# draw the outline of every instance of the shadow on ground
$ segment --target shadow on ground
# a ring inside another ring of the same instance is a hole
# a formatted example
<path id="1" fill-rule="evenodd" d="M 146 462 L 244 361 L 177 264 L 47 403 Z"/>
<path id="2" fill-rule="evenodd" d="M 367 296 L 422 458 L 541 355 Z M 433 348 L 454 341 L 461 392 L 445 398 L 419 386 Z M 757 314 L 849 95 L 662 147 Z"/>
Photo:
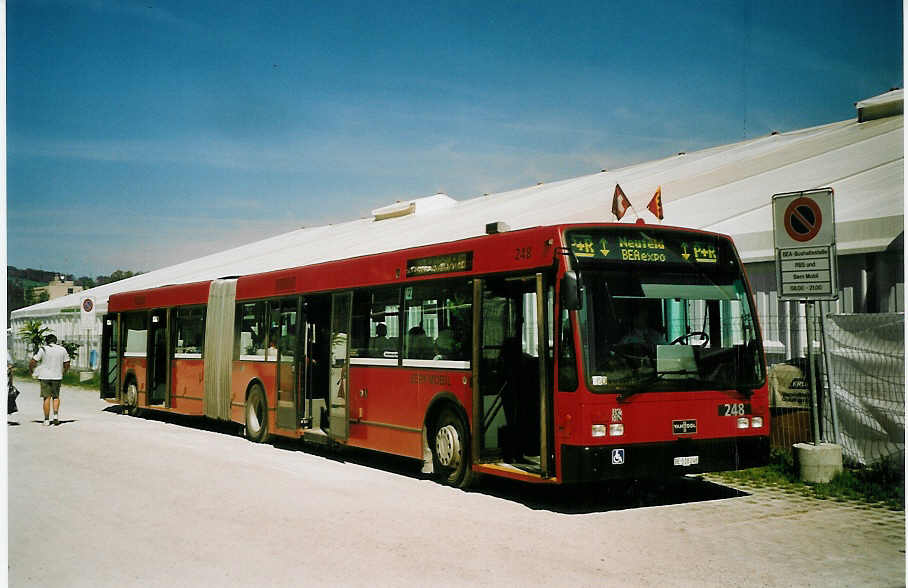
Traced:
<path id="1" fill-rule="evenodd" d="M 530 484 L 507 479 L 482 476 L 477 486 L 465 492 L 482 494 L 519 503 L 535 510 L 545 510 L 566 514 L 584 514 L 733 498 L 748 495 L 742 491 L 694 477 L 686 477 L 663 480 L 637 480 L 575 485 Z M 408 458 L 342 446 L 311 445 L 295 439 L 273 438 L 271 444 L 279 450 L 298 451 L 343 463 L 347 462 L 372 468 L 418 480 L 429 480 L 431 476 L 421 472 L 422 462 Z M 137 418 L 174 424 L 231 436 L 243 436 L 243 427 L 233 422 L 144 410 Z M 123 406 L 109 406 L 103 411 L 122 414 Z"/>

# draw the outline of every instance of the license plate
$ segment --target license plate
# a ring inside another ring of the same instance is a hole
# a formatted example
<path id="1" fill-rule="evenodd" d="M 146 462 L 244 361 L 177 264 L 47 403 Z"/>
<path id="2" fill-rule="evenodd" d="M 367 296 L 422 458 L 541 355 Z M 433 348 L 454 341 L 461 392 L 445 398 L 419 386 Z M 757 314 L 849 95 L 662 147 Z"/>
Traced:
<path id="1" fill-rule="evenodd" d="M 688 466 L 695 465 L 699 463 L 699 456 L 684 456 L 680 457 L 675 457 L 673 461 L 675 466 Z"/>

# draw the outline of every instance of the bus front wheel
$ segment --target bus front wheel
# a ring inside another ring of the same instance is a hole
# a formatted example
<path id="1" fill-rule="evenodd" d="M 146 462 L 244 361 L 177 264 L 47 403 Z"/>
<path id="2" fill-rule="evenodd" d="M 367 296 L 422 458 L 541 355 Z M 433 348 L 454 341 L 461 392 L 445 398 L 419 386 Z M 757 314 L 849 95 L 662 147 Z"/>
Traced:
<path id="1" fill-rule="evenodd" d="M 136 382 L 134 380 L 130 380 L 127 384 L 126 388 L 124 392 L 123 403 L 126 414 L 132 416 L 140 416 L 140 410 L 138 406 L 138 390 Z"/>
<path id="2" fill-rule="evenodd" d="M 267 418 L 267 404 L 264 391 L 260 385 L 256 384 L 250 389 L 245 406 L 245 436 L 251 441 L 259 443 L 264 443 L 268 441 L 269 437 Z"/>
<path id="3" fill-rule="evenodd" d="M 466 488 L 471 485 L 473 478 L 469 440 L 467 428 L 462 418 L 452 408 L 444 408 L 439 415 L 434 428 L 435 432 L 432 447 L 434 471 L 441 482 L 455 487 Z"/>

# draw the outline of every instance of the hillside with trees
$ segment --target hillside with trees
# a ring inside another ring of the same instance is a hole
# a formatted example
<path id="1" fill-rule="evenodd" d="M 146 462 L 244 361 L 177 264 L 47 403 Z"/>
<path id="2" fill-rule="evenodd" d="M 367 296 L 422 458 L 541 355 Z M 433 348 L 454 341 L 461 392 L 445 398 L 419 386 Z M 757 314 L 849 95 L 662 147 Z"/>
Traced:
<path id="1" fill-rule="evenodd" d="M 75 284 L 87 289 L 128 278 L 143 273 L 117 269 L 109 275 L 100 275 L 95 277 L 83 276 L 75 278 L 73 274 L 32 268 L 20 269 L 13 266 L 7 266 L 7 323 L 11 311 L 47 300 L 47 293 L 34 294 L 33 288 L 45 285 L 61 276 L 68 280 L 72 280 Z"/>

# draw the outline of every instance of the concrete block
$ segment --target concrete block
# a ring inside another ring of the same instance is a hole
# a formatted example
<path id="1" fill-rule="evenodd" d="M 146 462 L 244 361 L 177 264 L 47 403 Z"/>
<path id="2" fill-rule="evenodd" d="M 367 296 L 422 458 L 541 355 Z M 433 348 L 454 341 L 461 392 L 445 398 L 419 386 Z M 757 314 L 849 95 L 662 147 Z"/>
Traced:
<path id="1" fill-rule="evenodd" d="M 80 382 L 84 382 L 92 379 L 94 372 L 90 371 L 81 371 L 79 374 L 79 378 Z"/>
<path id="2" fill-rule="evenodd" d="M 794 445 L 795 459 L 800 471 L 800 479 L 805 482 L 814 483 L 822 483 L 829 482 L 835 475 L 843 470 L 842 449 L 840 445 L 825 443 L 815 445 L 807 443 L 798 443 Z"/>

